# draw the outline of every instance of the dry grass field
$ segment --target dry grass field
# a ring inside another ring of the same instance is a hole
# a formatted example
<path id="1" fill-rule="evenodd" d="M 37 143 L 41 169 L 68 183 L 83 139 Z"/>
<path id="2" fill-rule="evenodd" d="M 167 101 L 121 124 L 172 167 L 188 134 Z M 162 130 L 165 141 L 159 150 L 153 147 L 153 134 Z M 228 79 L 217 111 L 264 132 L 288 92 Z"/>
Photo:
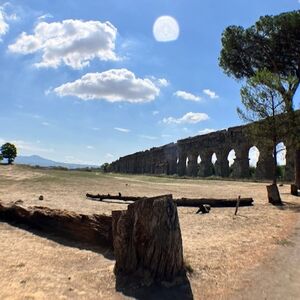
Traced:
<path id="1" fill-rule="evenodd" d="M 279 188 L 284 201 L 290 203 L 286 209 L 279 209 L 267 204 L 265 183 L 205 180 L 180 179 L 160 177 L 117 175 L 78 171 L 43 170 L 20 166 L 0 166 L 0 200 L 7 202 L 22 199 L 26 205 L 41 205 L 53 208 L 66 209 L 82 213 L 110 214 L 112 210 L 124 209 L 127 205 L 90 201 L 85 198 L 85 192 L 114 194 L 120 192 L 124 195 L 148 196 L 171 193 L 176 197 L 238 197 L 253 197 L 255 201 L 254 207 L 240 207 L 238 216 L 234 217 L 234 208 L 213 208 L 208 215 L 196 215 L 197 208 L 178 208 L 183 239 L 184 259 L 190 270 L 189 279 L 195 299 L 230 299 L 230 295 L 240 288 L 246 281 L 247 272 L 256 268 L 279 247 L 288 240 L 297 218 L 293 205 L 296 199 L 289 195 L 289 184 Z M 89 248 L 84 245 L 67 242 L 52 235 L 48 235 L 0 222 L 0 299 L 127 299 L 123 294 L 116 292 L 113 271 L 114 262 L 112 254 L 109 250 L 100 248 Z M 45 196 L 43 201 L 37 200 L 40 195 Z"/>

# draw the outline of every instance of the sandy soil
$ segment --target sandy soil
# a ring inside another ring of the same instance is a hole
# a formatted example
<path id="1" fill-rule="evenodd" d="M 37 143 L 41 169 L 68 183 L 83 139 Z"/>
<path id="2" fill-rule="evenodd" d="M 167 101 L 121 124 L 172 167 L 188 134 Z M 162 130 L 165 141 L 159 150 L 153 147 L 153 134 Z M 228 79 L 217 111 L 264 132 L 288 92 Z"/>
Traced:
<path id="1" fill-rule="evenodd" d="M 295 225 L 297 218 L 295 207 L 297 199 L 289 195 L 289 184 L 279 188 L 284 201 L 291 203 L 286 210 L 267 205 L 265 183 L 201 180 L 175 179 L 141 176 L 104 175 L 94 172 L 42 170 L 16 166 L 0 166 L 0 200 L 9 202 L 22 199 L 26 205 L 40 205 L 56 208 L 61 208 L 83 213 L 102 213 L 109 214 L 113 209 L 125 209 L 123 204 L 101 203 L 87 200 L 84 193 L 115 193 L 120 192 L 124 195 L 148 196 L 171 193 L 176 197 L 245 197 L 253 197 L 256 204 L 252 207 L 240 208 L 238 216 L 234 217 L 234 208 L 213 208 L 209 215 L 195 215 L 197 209 L 189 208 L 178 208 L 182 233 L 185 260 L 192 270 L 189 277 L 194 299 L 231 299 L 231 295 L 240 290 L 245 276 L 264 262 L 267 256 L 272 256 L 290 235 Z M 72 244 L 52 236 L 16 227 L 0 222 L 0 270 L 1 274 L 0 287 L 0 299 L 126 299 L 123 294 L 116 292 L 113 271 L 114 261 L 110 252 L 106 249 L 90 249 L 84 245 Z M 37 200 L 40 195 L 44 196 L 44 202 Z"/>

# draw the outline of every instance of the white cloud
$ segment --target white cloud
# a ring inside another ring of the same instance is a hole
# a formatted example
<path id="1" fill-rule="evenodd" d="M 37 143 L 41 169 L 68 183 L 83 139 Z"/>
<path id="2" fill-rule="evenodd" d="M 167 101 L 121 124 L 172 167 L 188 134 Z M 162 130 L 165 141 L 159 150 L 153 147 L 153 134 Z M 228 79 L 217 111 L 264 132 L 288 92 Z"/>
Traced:
<path id="1" fill-rule="evenodd" d="M 53 15 L 52 15 L 48 13 L 43 15 L 42 15 L 39 17 L 38 18 L 39 21 L 45 20 L 46 19 L 53 18 Z"/>
<path id="2" fill-rule="evenodd" d="M 205 94 L 211 98 L 212 99 L 216 99 L 220 97 L 215 93 L 217 92 L 212 91 L 209 89 L 204 89 L 203 92 Z"/>
<path id="3" fill-rule="evenodd" d="M 152 113 L 154 116 L 159 114 L 159 111 L 157 110 L 153 111 Z"/>
<path id="4" fill-rule="evenodd" d="M 161 78 L 157 80 L 159 86 L 164 87 L 166 87 L 170 84 L 169 81 L 164 78 Z"/>
<path id="5" fill-rule="evenodd" d="M 114 129 L 120 132 L 127 133 L 131 132 L 130 131 L 130 130 L 125 128 L 115 127 Z"/>
<path id="6" fill-rule="evenodd" d="M 89 150 L 91 150 L 95 149 L 94 146 L 88 145 L 85 147 Z"/>
<path id="7" fill-rule="evenodd" d="M 195 124 L 209 119 L 209 116 L 205 113 L 196 113 L 190 112 L 186 114 L 183 117 L 179 118 L 170 117 L 166 118 L 163 119 L 163 123 L 168 124 Z"/>
<path id="8" fill-rule="evenodd" d="M 5 13 L 4 11 L 4 7 L 2 7 L 4 6 L 0 7 L 0 36 L 1 36 L 5 35 L 8 31 L 9 30 L 9 26 L 7 22 L 6 21 L 7 18 Z"/>
<path id="9" fill-rule="evenodd" d="M 45 126 L 50 126 L 50 123 L 46 122 L 42 122 L 42 125 Z"/>
<path id="10" fill-rule="evenodd" d="M 199 102 L 201 99 L 201 97 L 195 95 L 184 91 L 180 91 L 180 90 L 174 93 L 175 96 L 183 99 L 186 100 Z"/>
<path id="11" fill-rule="evenodd" d="M 107 157 L 105 158 L 113 158 L 115 156 L 113 154 L 109 153 L 108 152 L 105 156 Z"/>
<path id="12" fill-rule="evenodd" d="M 206 128 L 202 130 L 201 129 L 198 133 L 201 135 L 206 134 L 217 131 L 214 129 Z"/>
<path id="13" fill-rule="evenodd" d="M 150 79 L 144 78 L 146 79 L 137 78 L 134 73 L 126 69 L 112 69 L 101 73 L 89 73 L 75 81 L 64 84 L 54 89 L 54 92 L 61 96 L 75 96 L 83 100 L 101 99 L 110 102 L 124 101 L 132 103 L 140 103 L 152 101 L 159 95 L 160 90 Z"/>
<path id="14" fill-rule="evenodd" d="M 43 153 L 53 153 L 54 151 L 53 149 L 49 148 L 43 148 L 39 146 L 35 145 L 35 143 L 25 141 L 21 140 L 8 140 L 1 138 L 0 139 L 0 144 L 3 144 L 7 142 L 14 144 L 16 146 L 18 153 L 29 155 Z M 36 142 L 36 144 L 40 144 L 40 142 Z"/>
<path id="15" fill-rule="evenodd" d="M 91 21 L 73 20 L 71 19 L 60 22 L 46 23 L 48 22 L 39 22 L 34 29 L 34 34 L 31 35 L 24 32 L 19 36 L 14 44 L 9 45 L 9 50 L 14 53 L 27 54 L 38 52 L 42 52 L 42 61 L 36 64 L 37 67 L 49 67 L 56 68 L 62 64 L 69 66 L 75 69 L 80 69 L 89 65 L 90 61 L 96 58 L 103 60 L 116 60 L 115 47 L 115 42 L 117 33 L 117 29 L 109 22 L 102 23 L 98 21 Z"/>

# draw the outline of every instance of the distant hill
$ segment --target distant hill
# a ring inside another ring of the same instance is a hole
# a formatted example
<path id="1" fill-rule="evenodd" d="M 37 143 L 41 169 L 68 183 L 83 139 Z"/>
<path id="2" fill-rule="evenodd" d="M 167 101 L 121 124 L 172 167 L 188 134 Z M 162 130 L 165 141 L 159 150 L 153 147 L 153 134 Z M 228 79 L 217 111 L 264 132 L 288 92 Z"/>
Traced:
<path id="1" fill-rule="evenodd" d="M 22 164 L 26 165 L 35 166 L 37 165 L 43 167 L 64 167 L 70 169 L 82 168 L 91 167 L 100 167 L 98 166 L 92 165 L 78 164 L 66 163 L 53 161 L 42 157 L 37 155 L 33 155 L 29 156 L 19 156 L 15 159 L 14 163 L 17 164 Z"/>

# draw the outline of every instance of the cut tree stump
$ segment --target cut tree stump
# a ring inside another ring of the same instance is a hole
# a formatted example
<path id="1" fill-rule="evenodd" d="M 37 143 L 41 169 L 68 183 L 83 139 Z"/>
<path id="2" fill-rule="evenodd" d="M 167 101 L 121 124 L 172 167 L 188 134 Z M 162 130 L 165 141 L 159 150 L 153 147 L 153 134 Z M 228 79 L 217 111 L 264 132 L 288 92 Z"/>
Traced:
<path id="1" fill-rule="evenodd" d="M 0 202 L 0 219 L 10 222 L 15 222 L 22 223 L 49 233 L 54 233 L 58 235 L 71 240 L 87 243 L 95 246 L 104 244 L 107 245 L 112 246 L 112 220 L 111 216 L 99 215 L 91 215 L 77 214 L 77 213 L 64 210 L 54 209 L 39 206 L 27 207 L 21 206 L 22 202 L 18 201 L 17 202 L 6 204 Z"/>
<path id="2" fill-rule="evenodd" d="M 293 184 L 291 186 L 291 195 L 298 196 L 298 189 L 297 185 Z"/>
<path id="3" fill-rule="evenodd" d="M 269 203 L 273 204 L 274 205 L 282 205 L 282 203 L 279 192 L 278 188 L 276 184 L 271 184 L 273 185 L 268 185 L 267 188 L 268 197 Z"/>
<path id="4" fill-rule="evenodd" d="M 149 286 L 153 283 L 167 282 L 171 284 L 175 282 L 180 278 L 185 278 L 185 271 L 183 261 L 183 254 L 182 241 L 177 209 L 175 204 L 172 199 L 172 195 L 157 197 L 140 200 L 134 203 L 129 205 L 127 211 L 112 211 L 112 218 L 113 240 L 114 251 L 116 262 L 114 271 L 118 278 L 133 280 L 142 284 Z"/>

